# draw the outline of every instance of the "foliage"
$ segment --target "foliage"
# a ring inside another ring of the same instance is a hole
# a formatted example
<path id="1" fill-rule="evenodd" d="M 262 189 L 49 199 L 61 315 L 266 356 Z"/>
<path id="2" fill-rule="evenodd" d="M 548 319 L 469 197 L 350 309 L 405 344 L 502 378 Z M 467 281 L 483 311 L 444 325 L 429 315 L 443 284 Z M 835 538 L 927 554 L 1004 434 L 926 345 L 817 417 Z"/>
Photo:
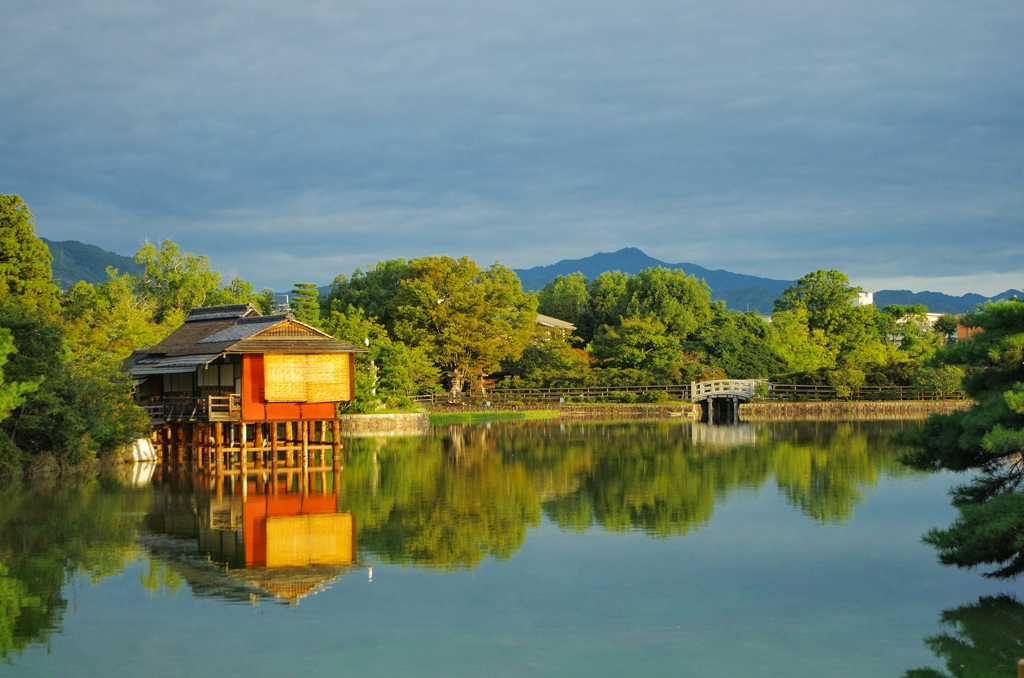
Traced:
<path id="1" fill-rule="evenodd" d="M 61 327 L 26 315 L 20 309 L 5 309 L 0 314 L 0 327 L 8 328 L 17 350 L 6 365 L 5 374 L 17 381 L 41 382 L 38 389 L 26 394 L 25 401 L 0 426 L 0 442 L 4 462 L 9 466 L 22 464 L 32 456 L 53 452 L 65 463 L 76 463 L 113 452 L 148 429 L 148 422 L 141 411 L 132 402 L 127 378 L 111 368 L 102 369 L 85 361 L 74 361 Z"/>
<path id="2" fill-rule="evenodd" d="M 369 352 L 356 354 L 357 373 L 356 386 L 356 401 L 346 410 L 352 412 L 371 412 L 381 408 L 410 406 L 409 396 L 433 392 L 436 388 L 438 371 L 424 350 L 392 341 L 383 327 L 372 318 L 366 318 L 361 309 L 349 307 L 346 314 L 334 310 L 323 322 L 323 330 L 342 340 L 358 346 L 366 346 Z"/>
<path id="3" fill-rule="evenodd" d="M 58 288 L 53 284 L 50 263 L 52 258 L 47 246 L 34 235 L 33 216 L 18 195 L 0 195 L 0 304 L 18 306 L 28 311 L 41 313 L 45 317 L 52 317 L 57 311 Z"/>
<path id="4" fill-rule="evenodd" d="M 934 367 L 926 366 L 919 369 L 911 376 L 911 382 L 916 388 L 924 390 L 934 390 L 939 397 L 951 397 L 961 393 L 961 384 L 966 372 L 962 367 L 955 365 L 940 365 Z"/>
<path id="5" fill-rule="evenodd" d="M 918 448 L 906 457 L 906 463 L 918 468 L 930 470 L 976 471 L 978 475 L 969 483 L 955 488 L 953 504 L 960 510 L 960 518 L 948 529 L 931 531 L 925 538 L 939 549 L 941 561 L 964 567 L 997 565 L 987 576 L 1010 577 L 1024 572 L 1024 542 L 1019 535 L 1024 534 L 1024 503 L 1021 485 L 1024 480 L 1024 466 L 1020 463 L 1024 452 L 1024 302 L 1013 300 L 988 304 L 963 318 L 966 325 L 984 329 L 969 341 L 946 346 L 936 354 L 937 364 L 964 367 L 963 390 L 976 401 L 968 411 L 933 416 L 906 439 Z"/>
<path id="6" fill-rule="evenodd" d="M 626 291 L 628 275 L 619 271 L 610 271 L 602 273 L 588 283 L 587 290 L 589 299 L 585 311 L 577 324 L 579 336 L 586 342 L 590 342 L 604 325 L 614 326 L 619 320 L 620 316 L 617 310 Z"/>
<path id="7" fill-rule="evenodd" d="M 6 328 L 0 328 L 0 422 L 9 417 L 12 411 L 24 403 L 27 394 L 37 390 L 42 382 L 42 377 L 27 381 L 17 381 L 5 383 L 2 367 L 7 364 L 9 355 L 17 351 L 10 330 Z"/>
<path id="8" fill-rule="evenodd" d="M 933 331 L 942 337 L 944 343 L 948 343 L 953 338 L 955 338 L 959 323 L 958 319 L 954 316 L 949 314 L 943 314 L 935 322 L 933 326 Z"/>
<path id="9" fill-rule="evenodd" d="M 693 276 L 687 276 L 682 269 L 667 269 L 659 267 L 646 269 L 626 281 L 626 289 L 616 308 L 616 313 L 621 317 L 639 317 L 652 319 L 663 324 L 667 333 L 683 340 L 712 318 L 711 292 L 707 285 Z"/>
<path id="10" fill-rule="evenodd" d="M 349 307 L 358 308 L 369 318 L 373 318 L 385 328 L 390 336 L 394 337 L 394 326 L 397 295 L 400 289 L 400 282 L 408 273 L 408 264 L 403 258 L 380 262 L 366 271 L 356 269 L 348 281 L 342 274 L 336 277 L 322 307 L 322 313 L 328 315 L 333 311 L 345 312 Z"/>
<path id="11" fill-rule="evenodd" d="M 787 365 L 775 347 L 775 337 L 770 326 L 756 313 L 737 313 L 718 307 L 712 319 L 697 331 L 692 344 L 706 356 L 708 364 L 722 369 L 727 377 L 736 379 L 765 378 L 785 370 Z"/>
<path id="12" fill-rule="evenodd" d="M 780 356 L 786 363 L 786 372 L 808 372 L 835 366 L 839 349 L 831 344 L 823 329 L 813 329 L 809 326 L 808 313 L 806 307 L 798 306 L 784 311 L 777 311 L 773 317 L 772 327 L 776 340 L 775 344 Z"/>
<path id="13" fill-rule="evenodd" d="M 221 280 L 218 272 L 211 270 L 208 258 L 188 252 L 182 253 L 178 245 L 168 240 L 159 242 L 159 247 L 150 243 L 143 246 L 135 256 L 135 261 L 145 267 L 143 273 L 134 278 L 136 291 L 143 297 L 154 304 L 153 314 L 155 322 L 178 326 L 191 309 L 203 306 L 207 299 L 220 285 Z"/>
<path id="14" fill-rule="evenodd" d="M 308 325 L 319 326 L 320 315 L 319 292 L 315 283 L 295 283 L 291 296 L 290 307 L 295 319 Z"/>
<path id="15" fill-rule="evenodd" d="M 587 288 L 587 278 L 581 273 L 577 272 L 564 276 L 559 276 L 553 281 L 547 284 L 538 294 L 538 312 L 579 326 L 583 317 L 588 313 L 590 295 Z"/>
<path id="16" fill-rule="evenodd" d="M 678 336 L 668 333 L 666 325 L 656 319 L 635 317 L 623 318 L 619 324 L 614 327 L 605 326 L 595 338 L 592 347 L 593 356 L 602 366 L 618 368 L 630 368 L 647 371 L 662 370 L 669 364 L 678 360 L 682 352 L 682 343 Z"/>
<path id="17" fill-rule="evenodd" d="M 1012 676 L 1016 670 L 1019 658 L 1024 657 L 1024 605 L 1010 595 L 982 596 L 976 603 L 944 611 L 941 616 L 941 624 L 950 631 L 924 639 L 925 644 L 936 656 L 945 659 L 948 674 L 931 669 L 919 669 L 908 671 L 904 678 L 970 678 Z"/>
<path id="18" fill-rule="evenodd" d="M 426 350 L 445 375 L 453 391 L 461 391 L 465 381 L 481 386 L 483 377 L 498 368 L 502 360 L 517 358 L 526 346 L 536 319 L 536 298 L 523 292 L 515 274 L 497 263 L 483 270 L 465 256 L 458 260 L 444 256 L 411 260 L 396 297 L 395 337 L 408 345 Z"/>

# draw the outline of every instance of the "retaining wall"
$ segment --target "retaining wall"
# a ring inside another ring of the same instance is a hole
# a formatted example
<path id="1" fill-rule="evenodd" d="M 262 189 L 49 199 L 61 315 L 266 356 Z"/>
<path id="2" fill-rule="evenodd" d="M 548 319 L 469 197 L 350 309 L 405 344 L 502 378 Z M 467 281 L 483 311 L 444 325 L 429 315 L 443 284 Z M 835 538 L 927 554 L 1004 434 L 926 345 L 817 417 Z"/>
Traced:
<path id="1" fill-rule="evenodd" d="M 426 413 L 369 414 L 347 415 L 339 417 L 342 434 L 349 437 L 370 436 L 384 436 L 389 435 L 398 436 L 417 435 L 425 432 L 430 428 L 429 417 Z"/>

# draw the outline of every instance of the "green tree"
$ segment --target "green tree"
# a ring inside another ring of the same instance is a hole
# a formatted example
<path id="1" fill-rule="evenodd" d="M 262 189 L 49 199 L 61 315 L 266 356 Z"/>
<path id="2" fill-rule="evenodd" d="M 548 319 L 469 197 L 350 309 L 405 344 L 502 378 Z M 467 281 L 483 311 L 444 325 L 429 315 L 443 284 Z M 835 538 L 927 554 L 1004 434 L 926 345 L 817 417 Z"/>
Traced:
<path id="1" fill-rule="evenodd" d="M 822 329 L 811 329 L 808 323 L 807 309 L 803 307 L 796 307 L 789 310 L 776 312 L 772 319 L 772 328 L 775 335 L 775 344 L 780 356 L 786 363 L 785 372 L 811 372 L 824 368 L 831 368 L 835 366 L 839 349 L 831 344 Z"/>
<path id="2" fill-rule="evenodd" d="M 59 290 L 52 280 L 51 255 L 48 248 L 34 233 L 34 218 L 20 197 L 15 195 L 0 195 L 0 304 L 19 307 L 31 312 L 41 312 L 44 316 L 51 317 L 57 312 Z"/>
<path id="3" fill-rule="evenodd" d="M 988 304 L 964 317 L 964 325 L 983 328 L 971 340 L 943 347 L 935 356 L 937 364 L 965 367 L 967 374 L 963 380 L 963 390 L 975 400 L 970 410 L 929 417 L 924 425 L 905 438 L 918 449 L 906 456 L 906 463 L 925 470 L 977 471 L 976 478 L 953 491 L 953 502 L 959 511 L 959 517 L 949 528 L 932 530 L 924 539 L 938 548 L 941 562 L 961 567 L 998 566 L 986 576 L 1009 577 L 1024 572 L 1024 469 L 1019 462 L 1024 450 L 1024 302 L 1012 300 Z"/>
<path id="4" fill-rule="evenodd" d="M 290 307 L 296 319 L 301 322 L 315 326 L 319 326 L 320 316 L 319 292 L 315 283 L 295 283 L 291 295 Z"/>
<path id="5" fill-rule="evenodd" d="M 364 272 L 357 268 L 353 273 L 351 279 L 346 280 L 342 274 L 336 277 L 322 307 L 322 313 L 328 316 L 332 310 L 345 313 L 349 306 L 362 310 L 366 317 L 374 318 L 394 337 L 396 301 L 401 285 L 401 280 L 408 274 L 408 264 L 403 258 L 379 262 Z"/>
<path id="6" fill-rule="evenodd" d="M 948 314 L 944 314 L 939 317 L 933 325 L 933 331 L 942 337 L 944 343 L 949 343 L 956 335 L 959 322 L 955 316 Z"/>
<path id="7" fill-rule="evenodd" d="M 178 245 L 165 239 L 158 246 L 147 244 L 135 255 L 135 261 L 145 267 L 143 273 L 134 278 L 137 293 L 154 304 L 153 314 L 156 322 L 174 327 L 181 324 L 190 310 L 204 305 L 220 286 L 221 278 L 218 272 L 211 269 L 207 256 L 198 256 L 190 252 L 182 253 Z"/>
<path id="8" fill-rule="evenodd" d="M 430 392 L 436 388 L 438 371 L 423 349 L 409 346 L 391 340 L 383 326 L 374 319 L 366 317 L 362 310 L 350 306 L 345 313 L 334 311 L 323 321 L 323 330 L 336 337 L 351 344 L 367 347 L 368 353 L 356 355 L 357 372 L 356 387 L 356 401 L 348 410 L 355 412 L 369 412 L 384 407 L 410 406 L 409 396 Z"/>
<path id="9" fill-rule="evenodd" d="M 729 378 L 766 378 L 785 370 L 786 362 L 775 348 L 775 339 L 771 327 L 757 313 L 738 313 L 716 307 L 715 315 L 710 322 L 699 328 L 692 343 L 699 350 L 706 355 L 708 364 L 722 368 Z"/>
<path id="10" fill-rule="evenodd" d="M 577 272 L 566 276 L 559 276 L 553 281 L 547 284 L 538 294 L 538 312 L 579 326 L 589 307 L 589 293 L 587 289 L 587 278 L 581 273 Z"/>
<path id="11" fill-rule="evenodd" d="M 846 366 L 862 369 L 873 363 L 883 363 L 893 356 L 886 348 L 877 325 L 878 314 L 873 307 L 854 305 L 862 288 L 850 286 L 848 277 L 837 270 L 819 270 L 804 276 L 794 285 L 786 289 L 775 303 L 774 311 L 776 315 L 801 309 L 806 312 L 806 320 L 809 333 L 812 337 L 819 330 L 829 349 L 836 351 L 836 362 L 841 367 Z"/>
<path id="12" fill-rule="evenodd" d="M 616 309 L 620 306 L 620 301 L 625 294 L 628 275 L 619 271 L 609 271 L 602 273 L 588 283 L 587 289 L 589 302 L 577 325 L 579 337 L 586 343 L 592 341 L 602 327 L 606 325 L 612 326 L 618 323 L 620 317 Z"/>
<path id="13" fill-rule="evenodd" d="M 527 344 L 536 319 L 536 297 L 523 292 L 519 280 L 513 272 L 497 263 L 483 270 L 467 257 L 456 260 L 444 255 L 409 261 L 407 275 L 402 279 L 396 299 L 395 337 L 408 345 L 424 348 L 447 377 L 452 391 L 459 392 L 466 381 L 482 386 L 482 377 L 500 367 L 500 361 L 518 357 Z"/>
<path id="14" fill-rule="evenodd" d="M 631 368 L 648 371 L 664 370 L 669 364 L 679 361 L 682 355 L 682 343 L 677 335 L 669 333 L 665 325 L 656 319 L 639 317 L 626 317 L 615 327 L 606 326 L 595 338 L 592 344 L 592 354 L 603 366 L 619 368 Z"/>
<path id="15" fill-rule="evenodd" d="M 27 394 L 37 390 L 42 381 L 41 377 L 28 381 L 5 383 L 2 367 L 7 364 L 9 355 L 17 351 L 10 330 L 0 327 L 0 421 L 6 419 L 13 410 L 24 403 Z"/>
<path id="16" fill-rule="evenodd" d="M 620 298 L 616 311 L 620 317 L 643 317 L 655 320 L 663 324 L 667 332 L 683 340 L 712 318 L 711 292 L 705 282 L 685 273 L 680 269 L 669 269 L 658 267 L 644 270 L 627 280 L 625 293 Z"/>

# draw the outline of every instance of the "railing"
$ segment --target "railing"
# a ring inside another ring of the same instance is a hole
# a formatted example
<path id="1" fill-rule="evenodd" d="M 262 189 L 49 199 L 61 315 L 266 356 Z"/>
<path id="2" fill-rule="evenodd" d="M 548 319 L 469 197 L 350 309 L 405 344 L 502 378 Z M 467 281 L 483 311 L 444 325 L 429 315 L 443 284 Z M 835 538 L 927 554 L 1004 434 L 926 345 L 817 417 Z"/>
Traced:
<path id="1" fill-rule="evenodd" d="M 422 405 L 456 405 L 489 403 L 493 405 L 621 400 L 628 399 L 638 401 L 677 400 L 693 402 L 710 397 L 736 397 L 747 400 L 755 398 L 759 391 L 765 400 L 827 401 L 840 400 L 931 400 L 964 397 L 961 393 L 941 393 L 933 389 L 895 386 L 866 386 L 838 389 L 832 386 L 779 384 L 756 380 L 715 380 L 682 385 L 615 386 L 572 388 L 538 388 L 496 389 L 483 393 L 443 393 L 414 396 L 410 399 Z M 767 385 L 758 390 L 758 383 Z"/>
<path id="2" fill-rule="evenodd" d="M 710 380 L 712 381 L 692 382 L 691 387 L 691 401 L 696 402 L 716 397 L 735 397 L 749 400 L 756 393 L 758 380 Z"/>
<path id="3" fill-rule="evenodd" d="M 225 396 L 185 397 L 168 397 L 153 400 L 142 405 L 154 425 L 169 421 L 241 421 L 241 394 L 230 394 Z"/>

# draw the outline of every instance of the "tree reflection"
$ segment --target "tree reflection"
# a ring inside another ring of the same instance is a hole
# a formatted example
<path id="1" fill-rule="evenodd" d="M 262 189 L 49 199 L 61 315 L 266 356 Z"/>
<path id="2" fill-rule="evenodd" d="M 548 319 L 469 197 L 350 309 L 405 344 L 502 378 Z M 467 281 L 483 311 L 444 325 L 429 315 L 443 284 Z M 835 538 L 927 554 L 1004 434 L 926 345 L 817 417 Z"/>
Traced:
<path id="1" fill-rule="evenodd" d="M 0 657 L 21 650 L 33 643 L 42 642 L 61 627 L 67 604 L 62 590 L 72 577 L 85 573 L 94 583 L 105 577 L 125 571 L 125 563 L 139 553 L 135 544 L 136 528 L 149 503 L 149 492 L 123 488 L 118 481 L 89 478 L 64 483 L 10 484 L 0 488 Z"/>
<path id="2" fill-rule="evenodd" d="M 937 657 L 945 661 L 947 672 L 928 668 L 916 669 L 905 673 L 906 678 L 991 678 L 1014 675 L 1019 657 L 1024 657 L 1024 605 L 1011 596 L 1002 595 L 994 597 L 981 597 L 977 603 L 945 611 L 940 617 L 942 625 L 950 628 L 951 632 L 925 638 L 924 643 Z"/>
<path id="3" fill-rule="evenodd" d="M 898 451 L 888 443 L 891 427 L 872 422 L 769 423 L 735 437 L 743 444 L 709 444 L 685 423 L 562 424 L 549 422 L 522 422 L 515 424 L 461 425 L 438 428 L 427 438 L 352 440 L 347 449 L 341 503 L 359 517 L 361 549 L 389 561 L 445 568 L 473 567 L 485 557 L 508 558 L 522 545 L 528 528 L 538 524 L 541 511 L 562 529 L 582 531 L 597 525 L 609 531 L 638 530 L 660 537 L 682 535 L 711 521 L 716 503 L 734 492 L 754 490 L 773 480 L 787 501 L 813 519 L 826 522 L 845 520 L 863 498 L 864 487 L 875 485 L 881 476 L 909 473 L 895 461 Z"/>

